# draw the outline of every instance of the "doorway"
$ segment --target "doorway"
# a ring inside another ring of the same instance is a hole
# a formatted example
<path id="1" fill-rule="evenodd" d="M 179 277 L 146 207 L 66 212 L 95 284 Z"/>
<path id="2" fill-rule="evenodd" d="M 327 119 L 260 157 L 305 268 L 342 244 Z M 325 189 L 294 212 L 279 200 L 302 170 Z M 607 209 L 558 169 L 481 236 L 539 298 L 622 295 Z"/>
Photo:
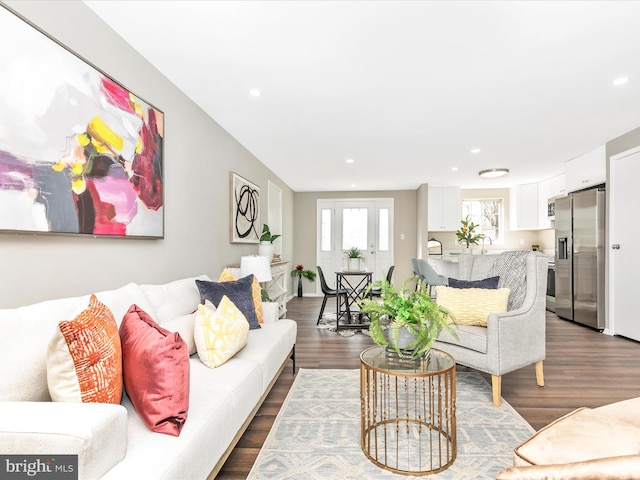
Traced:
<path id="1" fill-rule="evenodd" d="M 393 262 L 393 198 L 375 198 L 373 199 L 322 199 L 317 201 L 317 264 L 321 267 L 330 286 L 335 286 L 335 272 L 345 268 L 347 264 L 345 252 L 355 246 L 361 251 L 363 259 L 362 267 L 373 272 L 373 280 L 383 279 Z M 315 282 L 317 294 L 321 292 L 319 282 Z"/>
<path id="2" fill-rule="evenodd" d="M 635 216 L 637 207 L 640 202 L 640 192 L 637 185 L 637 180 L 640 176 L 640 147 L 610 157 L 608 195 L 609 204 L 608 215 L 609 245 L 608 251 L 609 303 L 608 327 L 616 334 L 640 341 L 640 322 L 637 318 L 636 286 L 633 280 L 637 275 L 637 255 L 635 247 L 639 232 L 637 222 L 632 220 Z"/>

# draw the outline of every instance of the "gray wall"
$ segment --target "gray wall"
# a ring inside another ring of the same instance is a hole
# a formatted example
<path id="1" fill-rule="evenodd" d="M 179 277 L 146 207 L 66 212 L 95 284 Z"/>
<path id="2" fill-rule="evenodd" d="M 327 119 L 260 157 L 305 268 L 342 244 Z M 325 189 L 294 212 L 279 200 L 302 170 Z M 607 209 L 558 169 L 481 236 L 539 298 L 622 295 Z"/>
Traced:
<path id="1" fill-rule="evenodd" d="M 316 212 L 318 199 L 355 198 L 394 198 L 394 258 L 395 268 L 393 278 L 393 282 L 398 285 L 405 279 L 412 276 L 409 258 L 416 255 L 417 246 L 416 213 L 416 191 L 406 190 L 399 191 L 331 192 L 295 192 L 294 222 L 296 229 L 293 264 L 303 264 L 305 268 L 315 270 L 316 262 L 316 245 L 317 231 Z M 316 287 L 303 282 L 305 294 L 315 292 Z M 399 239 L 403 233 L 405 240 Z M 297 286 L 297 281 L 293 286 Z"/>
<path id="2" fill-rule="evenodd" d="M 262 190 L 261 209 L 265 220 L 267 209 L 267 183 L 269 179 L 283 190 L 283 232 L 283 245 L 282 258 L 291 259 L 293 250 L 293 191 L 117 35 L 82 2 L 9 1 L 3 2 L 138 95 L 165 113 L 165 238 L 157 240 L 102 238 L 66 235 L 0 233 L 0 308 L 8 308 L 48 299 L 78 295 L 121 286 L 128 282 L 159 283 L 203 273 L 216 277 L 225 265 L 239 261 L 241 255 L 257 253 L 257 245 L 230 244 L 229 239 L 229 172 L 233 171 L 259 185 Z"/>

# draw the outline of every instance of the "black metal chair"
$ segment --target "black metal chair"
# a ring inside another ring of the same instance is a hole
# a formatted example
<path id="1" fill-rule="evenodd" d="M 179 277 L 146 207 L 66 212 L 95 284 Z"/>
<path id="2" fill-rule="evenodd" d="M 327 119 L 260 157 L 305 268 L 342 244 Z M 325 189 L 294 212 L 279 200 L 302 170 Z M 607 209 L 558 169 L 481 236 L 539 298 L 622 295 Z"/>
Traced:
<path id="1" fill-rule="evenodd" d="M 348 298 L 348 294 L 347 290 L 343 289 L 339 291 L 335 289 L 331 289 L 328 285 L 326 281 L 322 270 L 320 266 L 317 266 L 318 275 L 320 280 L 321 289 L 324 296 L 323 301 L 317 321 L 317 326 L 322 318 L 327 301 L 329 297 L 335 297 L 340 296 L 340 301 L 345 303 L 347 314 L 350 318 L 350 314 Z"/>
<path id="2" fill-rule="evenodd" d="M 370 296 L 375 297 L 380 297 L 381 295 L 381 287 L 374 287 L 369 291 Z M 388 271 L 386 277 L 386 281 L 387 283 L 391 283 L 391 281 L 393 273 L 395 266 L 391 266 Z"/>

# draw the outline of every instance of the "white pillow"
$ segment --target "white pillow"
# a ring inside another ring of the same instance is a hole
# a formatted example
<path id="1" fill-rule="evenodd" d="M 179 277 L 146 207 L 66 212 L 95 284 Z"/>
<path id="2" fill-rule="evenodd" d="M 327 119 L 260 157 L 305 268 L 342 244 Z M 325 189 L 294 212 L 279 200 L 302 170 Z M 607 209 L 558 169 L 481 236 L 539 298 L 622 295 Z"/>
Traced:
<path id="1" fill-rule="evenodd" d="M 189 356 L 193 355 L 197 351 L 194 338 L 194 330 L 196 314 L 195 312 L 190 314 L 177 317 L 159 324 L 161 326 L 170 331 L 179 333 L 180 337 L 184 340 L 188 348 Z"/>
<path id="2" fill-rule="evenodd" d="M 208 368 L 214 368 L 221 365 L 227 361 L 247 344 L 249 328 L 249 324 L 245 317 L 226 295 L 221 300 L 217 308 L 210 301 L 205 301 L 204 305 L 199 305 L 195 320 L 194 333 L 194 338 L 199 358 Z"/>

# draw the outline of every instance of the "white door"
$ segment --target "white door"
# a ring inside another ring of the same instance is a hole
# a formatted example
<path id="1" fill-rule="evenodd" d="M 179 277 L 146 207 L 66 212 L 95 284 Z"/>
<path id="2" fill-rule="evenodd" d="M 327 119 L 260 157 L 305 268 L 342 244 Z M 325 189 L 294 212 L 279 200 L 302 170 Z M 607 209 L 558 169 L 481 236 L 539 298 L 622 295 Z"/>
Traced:
<path id="1" fill-rule="evenodd" d="M 335 287 L 335 272 L 347 267 L 346 251 L 353 247 L 360 249 L 364 259 L 362 267 L 373 272 L 373 279 L 378 280 L 384 277 L 393 262 L 393 199 L 346 199 L 342 200 L 318 200 L 317 215 L 318 234 L 317 245 L 317 263 L 321 268 L 330 287 Z M 319 282 L 316 282 L 317 293 L 321 293 Z"/>
<path id="2" fill-rule="evenodd" d="M 640 176 L 640 147 L 612 157 L 610 163 L 610 181 L 608 186 L 609 208 L 609 243 L 608 247 L 609 257 L 609 327 L 616 334 L 640 341 L 640 320 L 637 314 L 637 286 L 634 280 L 638 274 L 637 250 L 634 245 L 640 235 L 640 229 L 635 219 L 638 205 L 640 205 L 640 190 L 637 185 L 637 180 Z"/>

